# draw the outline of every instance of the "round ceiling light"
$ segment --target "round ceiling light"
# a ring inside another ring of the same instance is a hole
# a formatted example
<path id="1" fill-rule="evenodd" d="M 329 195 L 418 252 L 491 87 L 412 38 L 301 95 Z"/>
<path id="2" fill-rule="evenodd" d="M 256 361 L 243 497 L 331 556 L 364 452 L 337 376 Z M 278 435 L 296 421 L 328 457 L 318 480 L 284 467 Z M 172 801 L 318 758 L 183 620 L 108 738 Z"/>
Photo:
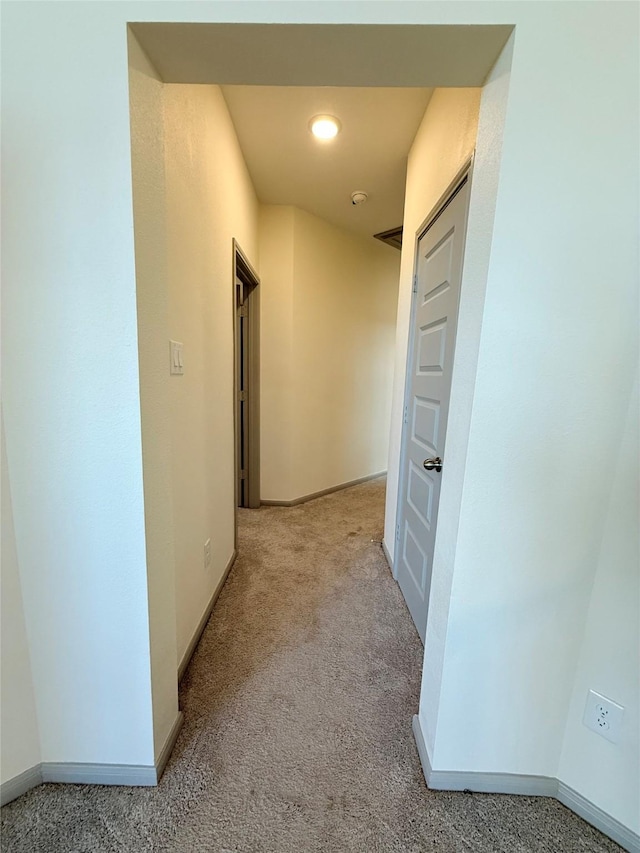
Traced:
<path id="1" fill-rule="evenodd" d="M 313 118 L 310 123 L 310 127 L 311 131 L 315 137 L 321 140 L 329 140 L 336 137 L 340 130 L 340 123 L 337 118 L 329 115 L 318 115 Z"/>

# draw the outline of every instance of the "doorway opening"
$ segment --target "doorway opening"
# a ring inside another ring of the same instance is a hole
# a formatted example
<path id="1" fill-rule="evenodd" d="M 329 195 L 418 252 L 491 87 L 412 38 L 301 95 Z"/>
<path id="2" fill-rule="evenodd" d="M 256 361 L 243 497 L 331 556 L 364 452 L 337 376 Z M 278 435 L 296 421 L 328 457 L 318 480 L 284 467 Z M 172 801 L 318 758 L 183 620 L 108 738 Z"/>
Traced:
<path id="1" fill-rule="evenodd" d="M 235 434 L 236 507 L 255 508 L 260 507 L 260 442 L 259 419 L 260 414 L 259 395 L 259 278 L 235 238 L 233 244 L 234 330 L 235 351 L 234 366 Z"/>

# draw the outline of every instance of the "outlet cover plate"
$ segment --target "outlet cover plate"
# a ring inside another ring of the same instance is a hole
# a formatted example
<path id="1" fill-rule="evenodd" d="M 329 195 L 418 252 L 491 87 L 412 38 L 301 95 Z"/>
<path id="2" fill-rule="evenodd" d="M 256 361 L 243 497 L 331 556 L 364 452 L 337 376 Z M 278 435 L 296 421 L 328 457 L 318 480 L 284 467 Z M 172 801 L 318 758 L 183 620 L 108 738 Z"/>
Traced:
<path id="1" fill-rule="evenodd" d="M 624 713 L 624 707 L 593 690 L 589 690 L 587 698 L 583 720 L 584 725 L 613 743 L 619 742 L 622 720 Z"/>

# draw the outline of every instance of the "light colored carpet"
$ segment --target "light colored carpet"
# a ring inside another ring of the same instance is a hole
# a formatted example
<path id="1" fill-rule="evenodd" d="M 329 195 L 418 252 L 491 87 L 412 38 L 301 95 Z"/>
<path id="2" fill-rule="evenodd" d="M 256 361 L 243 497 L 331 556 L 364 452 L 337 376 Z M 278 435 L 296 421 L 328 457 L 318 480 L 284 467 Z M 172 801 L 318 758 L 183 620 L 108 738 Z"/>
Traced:
<path id="1" fill-rule="evenodd" d="M 378 479 L 295 507 L 241 511 L 239 556 L 180 689 L 186 721 L 163 779 L 156 790 L 44 784 L 3 809 L 2 851 L 14 853 L 83 853 L 164 851 L 168 853 L 299 853 L 303 851 L 404 851 L 508 853 L 609 853 L 620 849 L 557 802 L 547 799 L 427 791 L 411 732 L 411 719 L 418 706 L 422 647 L 378 544 L 382 534 L 384 482 Z"/>

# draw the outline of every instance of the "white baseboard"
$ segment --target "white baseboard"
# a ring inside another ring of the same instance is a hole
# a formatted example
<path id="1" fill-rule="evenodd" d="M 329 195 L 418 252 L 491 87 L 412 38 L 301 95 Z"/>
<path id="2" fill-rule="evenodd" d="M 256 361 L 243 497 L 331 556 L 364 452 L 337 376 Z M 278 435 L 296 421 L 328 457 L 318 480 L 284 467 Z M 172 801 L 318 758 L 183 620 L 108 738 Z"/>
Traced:
<path id="1" fill-rule="evenodd" d="M 163 746 L 156 758 L 155 764 L 156 776 L 156 785 L 162 776 L 183 724 L 184 719 L 184 715 L 182 711 L 178 711 L 174 722 Z"/>
<path id="2" fill-rule="evenodd" d="M 0 805 L 3 806 L 25 793 L 32 788 L 42 783 L 43 779 L 42 776 L 41 765 L 37 764 L 3 783 L 0 787 Z"/>
<path id="3" fill-rule="evenodd" d="M 155 786 L 157 782 L 157 773 L 155 765 L 131 765 L 88 763 L 56 762 L 43 762 L 41 766 L 42 782 L 84 784 L 136 786 Z"/>
<path id="4" fill-rule="evenodd" d="M 395 579 L 395 575 L 393 561 L 391 557 L 385 541 L 384 542 L 384 538 L 381 544 L 382 544 L 382 550 L 383 552 L 391 572 L 392 575 Z"/>
<path id="5" fill-rule="evenodd" d="M 278 506 L 289 507 L 298 505 L 334 492 L 342 490 L 375 479 L 386 476 L 387 471 L 382 471 L 346 482 L 312 493 L 306 494 L 302 496 L 288 501 L 280 500 L 261 499 L 261 504 L 268 506 Z"/>
<path id="6" fill-rule="evenodd" d="M 204 631 L 216 602 L 237 557 L 237 550 L 234 550 L 230 558 L 207 606 L 183 655 L 178 668 L 178 682 L 181 681 Z"/>
<path id="7" fill-rule="evenodd" d="M 554 797 L 567 807 L 631 853 L 640 853 L 640 836 L 635 833 L 555 777 L 505 773 L 493 773 L 433 770 L 418 716 L 414 715 L 412 722 L 412 728 L 426 783 L 431 790 L 466 790 L 475 792 Z"/>
<path id="8" fill-rule="evenodd" d="M 38 785 L 44 783 L 83 784 L 156 787 L 165 768 L 183 722 L 183 713 L 179 711 L 173 725 L 154 765 L 136 765 L 60 762 L 43 762 L 28 769 L 17 776 L 3 783 L 0 787 L 0 804 L 4 806 Z"/>
<path id="9" fill-rule="evenodd" d="M 566 784 L 558 779 L 558 789 L 556 797 L 560 802 L 613 840 L 630 853 L 640 853 L 640 836 L 609 815 Z"/>

